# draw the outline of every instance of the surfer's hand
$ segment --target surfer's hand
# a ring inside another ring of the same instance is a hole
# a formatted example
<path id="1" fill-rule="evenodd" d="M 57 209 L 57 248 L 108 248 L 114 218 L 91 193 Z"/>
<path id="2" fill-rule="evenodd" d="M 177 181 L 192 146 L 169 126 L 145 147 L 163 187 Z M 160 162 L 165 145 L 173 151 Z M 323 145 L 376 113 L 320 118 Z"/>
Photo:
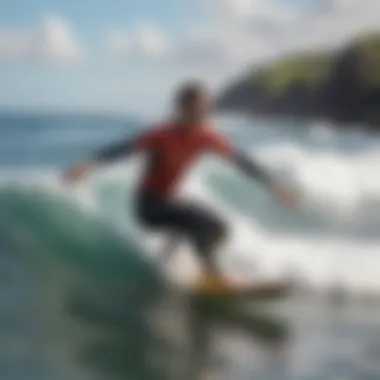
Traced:
<path id="1" fill-rule="evenodd" d="M 91 168 L 91 164 L 88 162 L 79 162 L 70 167 L 63 173 L 62 178 L 64 182 L 69 183 L 74 183 L 79 181 L 83 179 L 89 172 Z"/>
<path id="2" fill-rule="evenodd" d="M 298 202 L 298 200 L 295 192 L 291 189 L 287 187 L 283 186 L 275 186 L 273 190 L 274 190 L 274 194 L 278 201 L 282 204 L 287 207 L 293 208 L 297 206 Z"/>

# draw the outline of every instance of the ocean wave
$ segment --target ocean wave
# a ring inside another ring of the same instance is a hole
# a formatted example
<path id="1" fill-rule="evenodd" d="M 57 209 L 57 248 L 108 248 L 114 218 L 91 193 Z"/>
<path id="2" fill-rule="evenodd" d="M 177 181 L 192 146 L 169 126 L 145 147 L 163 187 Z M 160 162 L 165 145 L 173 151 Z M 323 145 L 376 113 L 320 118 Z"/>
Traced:
<path id="1" fill-rule="evenodd" d="M 226 218 L 230 227 L 230 239 L 218 257 L 223 268 L 235 277 L 254 278 L 261 274 L 268 276 L 282 276 L 291 272 L 305 278 L 312 287 L 328 287 L 337 281 L 353 291 L 362 288 L 380 290 L 380 283 L 376 269 L 380 263 L 380 257 L 377 253 L 380 229 L 379 206 L 380 183 L 375 175 L 379 157 L 373 150 L 354 155 L 349 155 L 323 150 L 308 152 L 299 145 L 285 142 L 272 146 L 268 145 L 253 152 L 261 162 L 300 193 L 301 204 L 298 210 L 287 210 L 273 200 L 260 185 L 250 183 L 239 176 L 237 172 L 216 160 L 206 160 L 189 175 L 180 192 L 180 196 L 192 197 L 200 202 L 205 202 Z M 138 244 L 143 252 L 157 252 L 164 237 L 147 235 L 137 227 L 132 214 L 134 188 L 139 166 L 136 161 L 126 165 L 122 164 L 98 172 L 74 189 L 66 189 L 62 187 L 54 170 L 35 170 L 9 174 L 6 170 L 0 170 L 0 204 L 12 203 L 17 209 L 10 214 L 18 217 L 19 222 L 31 217 L 28 211 L 40 216 L 42 225 L 51 226 L 52 214 L 57 225 L 55 230 L 35 231 L 45 242 L 52 233 L 64 236 L 67 241 L 79 235 L 86 234 L 86 228 L 94 222 L 90 217 L 80 219 L 72 215 L 64 227 L 59 223 L 73 210 L 89 210 L 88 214 L 101 220 L 125 238 Z M 180 257 L 175 261 L 173 273 L 180 273 L 179 277 L 194 276 L 197 270 L 197 263 L 184 241 Z M 237 263 L 246 262 L 244 274 Z M 41 214 L 43 207 L 52 211 Z"/>

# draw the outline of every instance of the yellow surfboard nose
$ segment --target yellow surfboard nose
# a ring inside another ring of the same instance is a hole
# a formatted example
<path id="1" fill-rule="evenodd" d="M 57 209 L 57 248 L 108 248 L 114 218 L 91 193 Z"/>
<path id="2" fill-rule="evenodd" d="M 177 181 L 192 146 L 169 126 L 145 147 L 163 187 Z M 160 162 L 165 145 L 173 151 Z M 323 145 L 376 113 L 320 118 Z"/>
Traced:
<path id="1" fill-rule="evenodd" d="M 203 276 L 199 279 L 197 288 L 198 287 L 199 291 L 204 292 L 219 292 L 231 290 L 231 286 L 230 282 L 226 278 L 220 277 Z"/>

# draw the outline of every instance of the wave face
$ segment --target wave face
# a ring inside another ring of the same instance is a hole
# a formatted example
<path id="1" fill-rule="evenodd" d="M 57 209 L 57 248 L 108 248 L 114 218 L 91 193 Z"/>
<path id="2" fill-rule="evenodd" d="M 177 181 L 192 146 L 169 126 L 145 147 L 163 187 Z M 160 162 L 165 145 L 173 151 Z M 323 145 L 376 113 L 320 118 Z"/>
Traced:
<path id="1" fill-rule="evenodd" d="M 0 354 L 0 368 L 23 377 L 22 368 L 28 368 L 29 378 L 56 378 L 49 363 L 65 378 L 77 379 L 96 378 L 83 372 L 77 361 L 88 363 L 98 371 L 117 376 L 127 371 L 148 371 L 144 341 L 156 340 L 145 320 L 144 296 L 159 297 L 163 280 L 151 260 L 162 244 L 162 237 L 146 234 L 137 227 L 133 218 L 133 194 L 140 167 L 138 158 L 100 171 L 74 189 L 64 188 L 57 178 L 61 168 L 96 148 L 121 136 L 135 133 L 141 127 L 133 120 L 35 116 L 33 117 L 1 117 L 0 160 L 3 164 L 0 170 L 0 257 L 5 285 L 0 293 L 0 307 L 8 322 L 0 324 L 1 332 L 12 348 L 12 358 Z M 298 191 L 302 203 L 296 211 L 285 210 L 271 198 L 260 185 L 242 178 L 235 170 L 216 158 L 205 158 L 189 175 L 180 191 L 181 195 L 205 202 L 226 218 L 230 227 L 230 239 L 219 256 L 221 266 L 233 276 L 240 279 L 293 274 L 316 290 L 338 285 L 352 292 L 367 290 L 380 292 L 379 264 L 380 222 L 380 179 L 378 169 L 380 165 L 379 140 L 356 131 L 337 133 L 320 124 L 311 129 L 288 124 L 272 125 L 223 118 L 217 122 L 223 131 L 270 170 Z M 168 274 L 177 280 L 192 279 L 198 268 L 184 241 L 181 253 L 173 262 Z M 35 345 L 42 348 L 33 361 L 46 363 L 33 369 L 25 362 L 31 358 L 26 353 L 36 352 Z M 58 336 L 42 338 L 34 331 L 53 332 Z M 124 334 L 131 334 L 131 325 L 136 335 L 124 340 Z M 25 340 L 25 334 L 36 334 L 36 339 Z M 155 378 L 159 378 L 158 369 L 152 370 Z M 155 347 L 162 347 L 163 341 L 154 343 Z M 124 362 L 127 355 L 134 364 Z M 137 296 L 141 308 L 135 308 Z"/>
<path id="2" fill-rule="evenodd" d="M 165 349 L 165 341 L 156 337 L 147 321 L 149 305 L 161 296 L 162 282 L 154 267 L 143 258 L 140 247 L 131 239 L 127 241 L 110 229 L 94 214 L 75 203 L 49 190 L 43 185 L 39 187 L 9 184 L 1 187 L 0 194 L 0 253 L 3 275 L 3 286 L 0 295 L 0 309 L 1 315 L 0 332 L 3 338 L 0 354 L 0 374 L 2 378 L 31 379 L 51 379 L 59 377 L 76 379 L 97 378 L 123 379 L 127 375 L 133 378 L 160 378 L 160 370 L 147 366 L 147 356 L 152 351 Z"/>
<path id="3" fill-rule="evenodd" d="M 327 287 L 336 283 L 353 290 L 380 290 L 380 281 L 376 269 L 380 261 L 377 251 L 380 233 L 380 180 L 377 174 L 380 162 L 379 139 L 354 130 L 339 133 L 329 130 L 328 126 L 316 125 L 308 129 L 290 124 L 272 125 L 222 118 L 217 123 L 236 143 L 244 148 L 273 172 L 298 191 L 302 201 L 298 211 L 288 211 L 275 202 L 259 185 L 248 181 L 227 165 L 213 158 L 204 159 L 189 175 L 181 191 L 185 195 L 207 203 L 228 219 L 231 235 L 228 244 L 220 255 L 221 265 L 238 276 L 255 276 L 259 273 L 278 275 L 288 271 L 306 278 L 312 287 Z M 145 243 L 154 239 L 138 230 L 133 220 L 133 191 L 139 170 L 138 160 L 100 171 L 76 189 L 69 190 L 61 188 L 56 177 L 60 168 L 106 143 L 137 132 L 139 128 L 137 122 L 114 119 L 107 119 L 63 117 L 20 117 L 3 120 L 2 137 L 0 147 L 3 162 L 8 163 L 0 171 L 0 203 L 7 203 L 11 186 L 23 201 L 33 203 L 25 194 L 29 194 L 49 203 L 56 214 L 66 215 L 68 208 L 81 208 L 119 231 L 126 240 L 133 241 L 145 251 L 150 249 Z M 19 208 L 15 215 L 25 210 L 15 198 L 14 202 Z M 46 241 L 52 231 L 40 231 Z M 178 262 L 176 272 L 182 267 Z"/>

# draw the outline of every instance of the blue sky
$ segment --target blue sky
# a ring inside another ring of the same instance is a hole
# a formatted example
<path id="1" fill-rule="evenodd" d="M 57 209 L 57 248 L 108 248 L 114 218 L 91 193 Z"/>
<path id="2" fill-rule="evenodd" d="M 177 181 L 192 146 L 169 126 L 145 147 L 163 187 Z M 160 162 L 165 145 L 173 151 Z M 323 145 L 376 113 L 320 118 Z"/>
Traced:
<path id="1" fill-rule="evenodd" d="M 34 29 L 45 15 L 54 14 L 67 20 L 79 40 L 86 48 L 88 59 L 79 65 L 59 67 L 54 65 L 38 64 L 25 60 L 19 61 L 0 61 L 0 78 L 1 88 L 7 89 L 0 94 L 0 105 L 16 107 L 71 109 L 110 109 L 143 110 L 142 99 L 148 103 L 147 107 L 152 109 L 152 104 L 159 95 L 158 86 L 165 85 L 153 66 L 141 68 L 141 64 L 126 63 L 118 62 L 116 71 L 112 62 L 104 62 L 104 36 L 107 30 L 127 28 L 142 22 L 157 25 L 158 28 L 165 27 L 166 32 L 178 37 L 201 15 L 191 1 L 169 0 L 141 0 L 137 1 L 125 0 L 94 0 L 91 5 L 73 0 L 0 0 L 0 28 Z"/>
<path id="2" fill-rule="evenodd" d="M 341 44 L 358 34 L 375 29 L 380 25 L 380 6 L 377 0 L 95 0 L 89 3 L 72 0 L 0 0 L 0 107 L 70 110 L 88 110 L 145 113 L 167 109 L 170 91 L 181 79 L 201 76 L 215 89 L 247 67 L 289 52 Z"/>

